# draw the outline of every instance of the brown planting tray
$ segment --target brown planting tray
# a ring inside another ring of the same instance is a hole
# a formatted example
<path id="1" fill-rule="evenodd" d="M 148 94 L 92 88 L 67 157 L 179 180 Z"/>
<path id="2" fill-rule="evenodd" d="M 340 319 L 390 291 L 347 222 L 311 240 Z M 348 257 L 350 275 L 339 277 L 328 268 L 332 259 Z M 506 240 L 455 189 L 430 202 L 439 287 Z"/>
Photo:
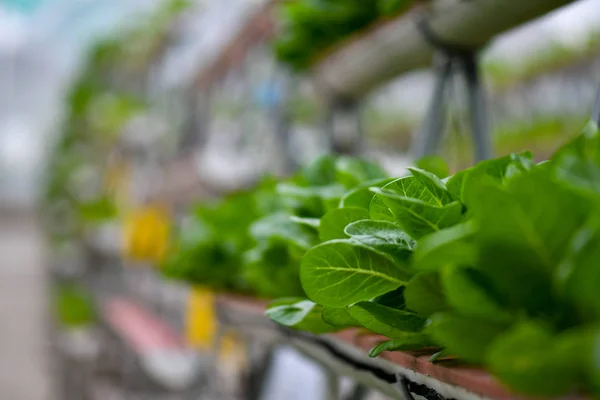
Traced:
<path id="1" fill-rule="evenodd" d="M 342 375 L 351 377 L 357 381 L 392 396 L 398 396 L 398 377 L 403 377 L 414 383 L 433 389 L 445 398 L 466 399 L 479 399 L 484 398 L 501 400 L 514 399 L 531 399 L 530 397 L 517 395 L 511 392 L 484 369 L 462 364 L 456 360 L 444 360 L 434 363 L 428 362 L 433 351 L 427 350 L 412 352 L 385 352 L 375 359 L 368 358 L 367 351 L 378 343 L 387 339 L 382 336 L 369 333 L 359 329 L 349 329 L 333 334 L 319 336 L 291 330 L 279 326 L 268 319 L 264 314 L 268 301 L 234 295 L 219 295 L 216 300 L 219 318 L 226 317 L 224 323 L 236 329 L 260 332 L 267 330 L 275 332 L 273 336 L 293 346 L 316 361 Z M 562 399 L 585 399 L 579 395 L 571 395 Z"/>

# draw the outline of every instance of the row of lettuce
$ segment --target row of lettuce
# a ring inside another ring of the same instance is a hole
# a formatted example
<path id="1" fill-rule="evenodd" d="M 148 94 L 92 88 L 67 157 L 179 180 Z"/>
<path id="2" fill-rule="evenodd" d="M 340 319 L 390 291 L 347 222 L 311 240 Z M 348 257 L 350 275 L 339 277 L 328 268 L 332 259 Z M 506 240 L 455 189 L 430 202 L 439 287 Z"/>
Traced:
<path id="1" fill-rule="evenodd" d="M 480 163 L 450 177 L 440 177 L 421 168 L 411 168 L 409 175 L 394 179 L 387 177 L 383 170 L 370 162 L 348 157 L 325 156 L 282 183 L 266 178 L 256 189 L 228 197 L 216 203 L 199 205 L 181 230 L 176 244 L 163 266 L 165 275 L 222 290 L 275 299 L 266 314 L 281 325 L 320 334 L 357 326 L 390 339 L 371 349 L 371 357 L 386 351 L 430 348 L 436 352 L 432 360 L 455 357 L 472 364 L 486 366 L 502 381 L 518 392 L 536 395 L 557 395 L 577 390 L 600 394 L 600 324 L 600 263 L 600 138 L 597 126 L 591 121 L 580 135 L 557 151 L 550 160 L 535 165 L 529 153 L 514 154 Z"/>
<path id="2" fill-rule="evenodd" d="M 115 195 L 119 172 L 115 167 L 112 172 L 106 170 L 119 164 L 114 149 L 121 140 L 123 131 L 132 119 L 148 111 L 148 103 L 143 92 L 143 84 L 145 69 L 173 18 L 185 9 L 189 2 L 182 0 L 166 0 L 156 4 L 155 8 L 119 35 L 108 37 L 97 43 L 88 53 L 86 62 L 65 99 L 65 115 L 62 131 L 58 137 L 50 155 L 45 177 L 45 187 L 40 200 L 40 212 L 47 240 L 56 263 L 68 262 L 68 255 L 74 244 L 79 245 L 86 241 L 86 233 L 92 228 L 118 218 L 121 211 Z M 64 328 L 84 328 L 92 326 L 96 320 L 96 311 L 91 292 L 77 281 L 78 274 L 56 273 L 51 292 L 54 315 Z"/>
<path id="3" fill-rule="evenodd" d="M 274 49 L 277 58 L 297 70 L 305 70 L 315 63 L 322 54 L 357 32 L 362 31 L 375 23 L 395 16 L 403 12 L 413 4 L 415 0 L 295 0 L 281 3 L 278 19 L 282 21 L 282 31 L 274 43 Z"/>
<path id="4" fill-rule="evenodd" d="M 394 179 L 375 164 L 356 158 L 325 156 L 285 181 L 267 177 L 252 190 L 231 195 L 217 202 L 199 204 L 179 228 L 173 245 L 161 268 L 166 276 L 192 284 L 274 300 L 266 314 L 281 325 L 318 334 L 358 327 L 389 338 L 371 350 L 372 357 L 386 351 L 429 348 L 435 351 L 434 360 L 453 357 L 487 368 L 516 391 L 536 395 L 557 395 L 579 390 L 600 395 L 600 296 L 596 293 L 600 283 L 600 139 L 597 126 L 591 122 L 580 135 L 556 152 L 547 163 L 535 164 L 527 152 L 483 162 L 447 178 L 444 168 L 412 168 L 406 176 Z M 54 240 L 83 236 L 88 226 L 117 216 L 114 200 L 98 189 L 104 185 L 89 178 L 99 175 L 126 122 L 146 106 L 136 95 L 107 89 L 106 80 L 116 52 L 114 43 L 108 43 L 97 51 L 90 68 L 72 93 L 67 127 L 50 166 L 44 213 Z M 380 19 L 383 13 L 399 13 L 409 2 L 312 0 L 289 3 L 290 31 L 278 45 L 281 57 L 302 68 L 320 51 L 351 31 Z M 94 315 L 77 289 L 66 288 L 55 306 L 66 322 L 77 326 Z M 318 18 L 319 14 L 339 18 L 338 23 Z M 313 40 L 316 31 L 324 42 Z"/>

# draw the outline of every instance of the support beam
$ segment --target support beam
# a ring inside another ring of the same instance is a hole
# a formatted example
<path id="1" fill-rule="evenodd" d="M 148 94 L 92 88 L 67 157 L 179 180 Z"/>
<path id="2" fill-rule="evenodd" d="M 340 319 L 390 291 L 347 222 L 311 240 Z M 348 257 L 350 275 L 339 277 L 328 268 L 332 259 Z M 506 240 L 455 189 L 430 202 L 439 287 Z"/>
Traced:
<path id="1" fill-rule="evenodd" d="M 495 36 L 499 34 L 574 1 L 564 0 L 434 0 L 432 5 L 419 6 L 396 19 L 377 26 L 364 34 L 352 39 L 313 69 L 313 77 L 317 87 L 325 97 L 333 101 L 337 99 L 359 99 L 377 86 L 401 74 L 430 64 L 434 50 L 419 30 L 417 20 L 426 18 L 431 29 L 438 37 L 453 45 L 469 49 L 475 49 L 484 45 Z"/>

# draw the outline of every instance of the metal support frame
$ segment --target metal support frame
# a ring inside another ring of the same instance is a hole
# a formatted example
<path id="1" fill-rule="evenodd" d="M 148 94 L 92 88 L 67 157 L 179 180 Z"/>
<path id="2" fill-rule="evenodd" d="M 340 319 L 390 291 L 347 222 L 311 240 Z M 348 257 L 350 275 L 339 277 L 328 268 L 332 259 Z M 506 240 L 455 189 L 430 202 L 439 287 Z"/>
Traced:
<path id="1" fill-rule="evenodd" d="M 327 136 L 329 149 L 332 152 L 337 154 L 354 155 L 360 154 L 364 148 L 365 143 L 364 136 L 364 130 L 362 118 L 361 105 L 357 100 L 347 100 L 342 102 L 333 102 L 328 108 L 325 115 L 325 132 Z M 352 118 L 351 122 L 352 126 L 349 131 L 344 131 L 340 128 L 339 121 L 340 116 L 342 118 Z"/>
<path id="2" fill-rule="evenodd" d="M 283 154 L 285 154 L 284 161 L 284 173 L 291 173 L 296 170 L 298 163 L 295 153 L 290 126 L 290 118 L 286 111 L 281 108 L 283 107 L 277 107 L 274 111 L 275 131 L 277 136 L 281 142 L 284 150 Z"/>
<path id="3" fill-rule="evenodd" d="M 591 119 L 592 121 L 596 123 L 596 125 L 600 125 L 600 86 L 597 91 L 596 97 L 592 112 Z"/>
<path id="4" fill-rule="evenodd" d="M 326 366 L 322 365 L 321 368 L 323 372 L 323 376 L 325 380 L 321 400 L 339 400 L 340 396 L 340 382 L 338 374 L 332 369 Z"/>
<path id="5" fill-rule="evenodd" d="M 187 151 L 194 148 L 198 148 L 204 145 L 208 138 L 207 132 L 209 124 L 210 114 L 210 91 L 200 94 L 194 91 L 192 91 L 185 96 L 187 107 L 186 114 L 184 117 L 184 122 L 182 136 L 179 147 L 181 151 Z"/>
<path id="6" fill-rule="evenodd" d="M 478 55 L 473 51 L 452 52 L 448 51 L 441 51 L 440 58 L 435 73 L 435 82 L 431 102 L 422 127 L 414 141 L 413 152 L 417 158 L 432 154 L 436 152 L 440 143 L 445 123 L 445 104 L 451 81 L 453 77 L 453 67 L 456 66 L 465 79 L 467 101 L 470 117 L 470 125 L 474 148 L 474 154 L 476 161 L 486 160 L 492 156 L 490 132 L 485 96 L 480 77 Z"/>
<path id="7" fill-rule="evenodd" d="M 248 354 L 250 363 L 248 373 L 246 378 L 245 393 L 245 400 L 260 400 L 263 394 L 266 382 L 270 374 L 273 370 L 273 363 L 277 347 L 275 346 L 268 346 L 265 352 L 256 362 L 252 362 L 251 358 L 252 354 Z M 250 345 L 248 350 L 251 351 L 251 344 Z"/>
<path id="8" fill-rule="evenodd" d="M 295 148 L 294 149 L 288 101 L 290 89 L 292 82 L 292 77 L 285 71 L 276 71 L 273 79 L 279 82 L 279 87 L 281 91 L 280 95 L 276 102 L 271 106 L 269 112 L 274 122 L 274 128 L 277 139 L 280 141 L 283 151 L 284 158 L 283 163 L 284 172 L 288 174 L 293 172 L 297 169 L 299 164 Z"/>
<path id="9" fill-rule="evenodd" d="M 369 388 L 363 384 L 357 383 L 352 390 L 344 399 L 345 400 L 363 400 L 367 398 L 371 392 Z"/>
<path id="10" fill-rule="evenodd" d="M 414 400 L 414 398 L 411 393 L 408 386 L 408 382 L 407 378 L 401 375 L 398 376 L 398 381 L 397 385 L 400 392 L 404 400 Z"/>
<path id="11" fill-rule="evenodd" d="M 433 95 L 422 127 L 417 136 L 415 137 L 413 147 L 413 153 L 418 158 L 434 153 L 441 138 L 442 131 L 445 123 L 445 114 L 444 99 L 448 90 L 449 82 L 452 72 L 452 59 L 446 55 L 442 54 L 436 62 L 435 69 L 435 81 L 433 91 Z"/>
<path id="12" fill-rule="evenodd" d="M 481 82 L 479 71 L 479 64 L 477 56 L 474 52 L 470 52 L 461 56 L 458 61 L 461 66 L 461 71 L 465 76 L 466 88 L 471 121 L 471 126 L 475 151 L 476 162 L 491 158 L 492 154 L 489 124 L 486 110 L 487 106 Z"/>
<path id="13" fill-rule="evenodd" d="M 418 27 L 423 37 L 434 47 L 438 49 L 439 57 L 435 72 L 436 78 L 431 101 L 424 124 L 415 141 L 413 152 L 418 158 L 435 153 L 440 142 L 445 121 L 444 114 L 444 105 L 448 88 L 453 77 L 453 67 L 457 67 L 465 81 L 468 109 L 469 107 L 471 132 L 474 144 L 474 154 L 476 161 L 486 160 L 492 156 L 490 132 L 485 95 L 480 76 L 480 68 L 477 49 L 464 49 L 445 42 L 434 33 L 425 18 L 419 21 Z"/>

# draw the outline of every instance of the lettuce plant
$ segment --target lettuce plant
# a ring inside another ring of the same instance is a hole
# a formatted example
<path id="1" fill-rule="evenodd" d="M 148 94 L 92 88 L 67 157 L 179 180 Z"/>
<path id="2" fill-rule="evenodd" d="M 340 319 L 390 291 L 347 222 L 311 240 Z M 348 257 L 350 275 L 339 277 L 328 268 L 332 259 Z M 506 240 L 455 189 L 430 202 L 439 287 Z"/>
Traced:
<path id="1" fill-rule="evenodd" d="M 346 224 L 338 221 L 338 206 L 342 197 L 349 189 L 358 188 L 366 181 L 373 182 L 385 177 L 385 172 L 375 165 L 365 161 L 346 157 L 324 156 L 283 182 L 266 179 L 254 189 L 248 192 L 231 195 L 216 203 L 199 205 L 177 237 L 170 254 L 161 267 L 167 276 L 195 284 L 209 286 L 219 290 L 240 292 L 266 298 L 306 296 L 300 281 L 300 262 L 307 251 L 322 241 L 342 234 Z M 349 222 L 369 216 L 365 211 L 359 209 L 360 215 L 348 215 L 344 221 Z M 320 229 L 322 220 L 332 222 L 326 224 L 326 229 Z"/>
<path id="2" fill-rule="evenodd" d="M 514 154 L 480 163 L 443 180 L 426 170 L 411 168 L 409 176 L 358 187 L 343 195 L 337 208 L 331 209 L 320 219 L 319 230 L 321 242 L 308 250 L 301 260 L 300 279 L 307 298 L 279 302 L 266 312 L 272 319 L 294 328 L 323 333 L 325 322 L 334 331 L 355 325 L 389 338 L 371 351 L 373 357 L 383 351 L 436 347 L 445 355 L 451 355 L 470 363 L 486 366 L 502 381 L 517 391 L 533 395 L 558 395 L 583 388 L 592 393 L 600 393 L 600 378 L 598 353 L 600 312 L 600 267 L 600 137 L 598 127 L 591 121 L 581 134 L 561 148 L 546 162 L 535 165 L 529 153 Z"/>

